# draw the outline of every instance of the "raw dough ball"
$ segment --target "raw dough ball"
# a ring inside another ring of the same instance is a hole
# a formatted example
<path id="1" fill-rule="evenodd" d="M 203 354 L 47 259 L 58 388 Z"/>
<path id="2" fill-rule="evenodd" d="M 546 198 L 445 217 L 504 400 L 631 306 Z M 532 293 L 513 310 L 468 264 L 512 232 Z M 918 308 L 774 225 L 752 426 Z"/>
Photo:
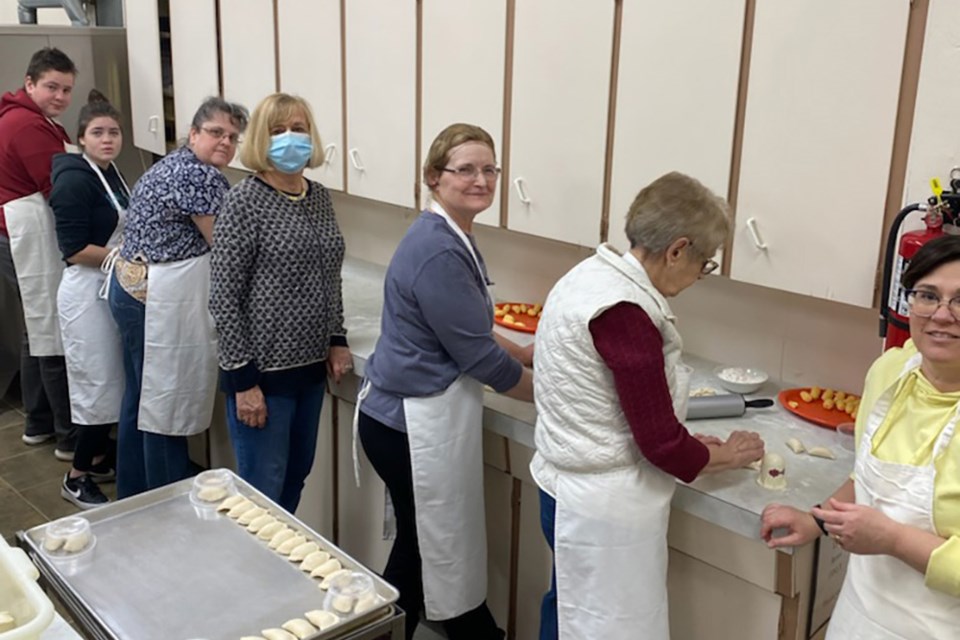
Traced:
<path id="1" fill-rule="evenodd" d="M 333 574 L 342 570 L 342 566 L 338 559 L 330 559 L 316 567 L 310 572 L 311 577 L 317 577 L 324 578 L 325 580 Z"/>
<path id="2" fill-rule="evenodd" d="M 227 515 L 232 518 L 239 518 L 244 513 L 249 510 L 256 508 L 256 505 L 251 501 L 243 497 L 241 501 L 236 504 L 227 511 Z"/>
<path id="3" fill-rule="evenodd" d="M 835 459 L 835 456 L 831 449 L 824 447 L 813 447 L 808 449 L 807 453 L 812 456 L 830 459 Z"/>
<path id="4" fill-rule="evenodd" d="M 340 622 L 339 617 L 334 613 L 324 610 L 311 610 L 304 614 L 307 619 L 322 631 Z"/>
<path id="5" fill-rule="evenodd" d="M 306 556 L 301 563 L 300 568 L 303 571 L 308 572 L 312 571 L 330 559 L 330 554 L 325 551 L 318 550 Z"/>
<path id="6" fill-rule="evenodd" d="M 294 536 L 281 543 L 277 548 L 278 553 L 284 555 L 288 555 L 297 547 L 307 542 L 306 537 L 300 534 Z"/>
<path id="7" fill-rule="evenodd" d="M 351 573 L 349 569 L 341 569 L 340 570 L 336 570 L 323 577 L 323 579 L 319 586 L 319 589 L 328 590 L 332 583 L 342 575 Z M 317 572 L 315 570 L 311 575 L 316 578 L 318 576 L 312 575 Z"/>
<path id="8" fill-rule="evenodd" d="M 0 633 L 4 632 L 9 631 L 17 627 L 16 621 L 12 614 L 8 611 L 0 611 Z"/>
<path id="9" fill-rule="evenodd" d="M 795 438 L 788 438 L 786 442 L 787 447 L 791 449 L 795 454 L 802 454 L 805 450 L 805 446 L 799 439 Z"/>
<path id="10" fill-rule="evenodd" d="M 63 546 L 63 551 L 70 553 L 78 552 L 87 547 L 91 539 L 91 534 L 87 531 L 83 531 L 69 536 L 66 539 Z"/>
<path id="11" fill-rule="evenodd" d="M 240 494 L 236 494 L 225 499 L 217 508 L 218 511 L 228 511 L 242 502 L 246 500 L 246 498 Z"/>
<path id="12" fill-rule="evenodd" d="M 292 529 L 287 528 L 280 530 L 271 537 L 267 547 L 277 550 L 281 544 L 294 537 L 297 533 Z"/>
<path id="13" fill-rule="evenodd" d="M 289 558 L 290 561 L 299 562 L 305 559 L 309 555 L 319 550 L 319 545 L 314 542 L 306 542 L 292 549 Z"/>
<path id="14" fill-rule="evenodd" d="M 247 530 L 253 533 L 258 533 L 263 528 L 269 525 L 277 522 L 276 518 L 269 514 L 264 514 L 252 520 L 247 526 Z"/>
<path id="15" fill-rule="evenodd" d="M 278 533 L 286 529 L 288 527 L 283 523 L 275 520 L 275 521 L 267 524 L 257 531 L 257 537 L 262 540 L 269 541 Z"/>
<path id="16" fill-rule="evenodd" d="M 294 634 L 299 639 L 307 638 L 318 630 L 313 625 L 306 620 L 301 618 L 295 618 L 290 620 L 289 620 L 282 625 L 282 628 L 289 632 Z"/>
<path id="17" fill-rule="evenodd" d="M 256 519 L 263 515 L 267 514 L 267 510 L 261 507 L 254 507 L 243 512 L 238 519 L 238 523 L 242 525 L 248 525 Z"/>
<path id="18" fill-rule="evenodd" d="M 64 544 L 65 538 L 47 533 L 46 533 L 44 537 L 43 548 L 48 551 L 56 551 Z"/>
<path id="19" fill-rule="evenodd" d="M 221 500 L 227 495 L 227 490 L 223 487 L 204 487 L 197 492 L 197 498 L 206 502 L 216 502 Z"/>
<path id="20" fill-rule="evenodd" d="M 347 614 L 353 610 L 355 600 L 353 597 L 345 595 L 338 595 L 333 598 L 332 603 L 333 608 L 340 613 Z"/>
<path id="21" fill-rule="evenodd" d="M 261 631 L 262 636 L 267 640 L 298 640 L 296 636 L 289 632 L 283 629 L 272 628 L 270 629 L 266 629 Z"/>
<path id="22" fill-rule="evenodd" d="M 774 453 L 768 453 L 764 455 L 761 464 L 761 468 L 757 479 L 757 483 L 764 488 L 771 490 L 781 490 L 785 489 L 787 484 L 785 472 L 785 461 L 781 455 Z"/>

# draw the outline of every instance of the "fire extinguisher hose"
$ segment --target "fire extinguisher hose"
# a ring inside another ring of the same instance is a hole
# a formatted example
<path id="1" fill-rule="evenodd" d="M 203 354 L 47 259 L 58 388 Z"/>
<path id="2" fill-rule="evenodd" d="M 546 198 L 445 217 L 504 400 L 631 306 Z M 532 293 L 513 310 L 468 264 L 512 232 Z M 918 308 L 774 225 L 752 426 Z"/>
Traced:
<path id="1" fill-rule="evenodd" d="M 884 260 L 881 290 L 880 303 L 879 334 L 881 338 L 886 338 L 889 315 L 889 307 L 888 302 L 891 286 L 891 276 L 894 265 L 894 254 L 900 228 L 904 220 L 910 213 L 923 209 L 925 205 L 918 203 L 913 203 L 903 208 L 896 216 L 892 224 L 888 238 Z"/>

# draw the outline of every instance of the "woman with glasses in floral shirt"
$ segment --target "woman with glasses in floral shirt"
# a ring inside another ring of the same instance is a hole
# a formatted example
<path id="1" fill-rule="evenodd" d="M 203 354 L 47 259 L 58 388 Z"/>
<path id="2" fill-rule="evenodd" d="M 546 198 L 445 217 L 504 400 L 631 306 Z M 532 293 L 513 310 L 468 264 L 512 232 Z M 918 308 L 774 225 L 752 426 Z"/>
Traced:
<path id="1" fill-rule="evenodd" d="M 119 419 L 117 475 L 118 497 L 123 498 L 191 476 L 186 437 L 204 431 L 210 425 L 217 382 L 216 333 L 207 306 L 213 221 L 230 186 L 222 171 L 233 158 L 248 118 L 246 108 L 217 98 L 208 98 L 194 115 L 187 142 L 151 167 L 134 186 L 122 241 L 109 286 L 109 303 L 122 337 L 126 386 Z"/>

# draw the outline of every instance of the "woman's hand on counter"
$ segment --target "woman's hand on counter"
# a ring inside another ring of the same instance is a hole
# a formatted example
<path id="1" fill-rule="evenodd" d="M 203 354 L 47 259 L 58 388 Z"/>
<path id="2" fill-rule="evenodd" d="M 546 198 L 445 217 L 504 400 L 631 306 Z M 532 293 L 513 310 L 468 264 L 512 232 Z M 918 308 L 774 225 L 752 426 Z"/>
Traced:
<path id="1" fill-rule="evenodd" d="M 336 384 L 340 383 L 342 377 L 353 370 L 352 355 L 348 347 L 340 346 L 330 346 L 326 365 L 328 375 Z"/>
<path id="2" fill-rule="evenodd" d="M 494 332 L 494 339 L 500 347 L 507 351 L 510 356 L 520 361 L 523 366 L 528 368 L 533 366 L 534 342 L 524 346 L 519 345 L 500 333 Z"/>
<path id="3" fill-rule="evenodd" d="M 261 428 L 265 426 L 267 415 L 267 408 L 263 394 L 259 386 L 255 386 L 242 392 L 236 392 L 236 404 L 237 418 L 244 424 L 250 427 Z"/>
<path id="4" fill-rule="evenodd" d="M 775 548 L 789 546 L 801 546 L 815 539 L 822 533 L 812 514 L 789 506 L 774 503 L 767 506 L 761 514 L 761 537 L 767 544 L 768 548 Z M 786 535 L 774 537 L 773 532 L 778 529 L 786 529 Z"/>
<path id="5" fill-rule="evenodd" d="M 722 445 L 724 441 L 720 438 L 715 436 L 699 433 L 694 433 L 693 437 L 705 445 Z"/>
<path id="6" fill-rule="evenodd" d="M 737 469 L 761 458 L 764 453 L 764 442 L 756 432 L 744 431 L 733 431 L 726 441 L 718 444 L 699 438 L 707 447 L 710 453 L 710 460 L 701 473 L 711 473 L 733 469 Z"/>

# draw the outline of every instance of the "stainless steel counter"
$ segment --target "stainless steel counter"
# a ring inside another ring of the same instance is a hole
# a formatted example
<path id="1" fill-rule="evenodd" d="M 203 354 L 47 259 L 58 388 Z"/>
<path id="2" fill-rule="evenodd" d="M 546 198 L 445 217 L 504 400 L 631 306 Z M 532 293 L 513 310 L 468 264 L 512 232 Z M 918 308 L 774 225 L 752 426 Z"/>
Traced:
<path id="1" fill-rule="evenodd" d="M 746 469 L 707 475 L 690 484 L 679 483 L 673 502 L 674 507 L 751 539 L 759 539 L 760 514 L 767 503 L 779 502 L 805 509 L 826 499 L 847 478 L 853 467 L 852 439 L 802 420 L 777 404 L 769 409 L 748 410 L 744 417 L 694 421 L 687 424 L 690 431 L 725 437 L 733 430 L 750 430 L 758 432 L 765 441 L 767 451 L 780 453 L 786 459 L 788 486 L 785 491 L 770 491 L 756 484 L 757 472 Z M 347 258 L 343 271 L 344 302 L 349 341 L 354 358 L 355 373 L 362 377 L 366 361 L 373 352 L 380 328 L 384 268 L 355 258 Z M 536 413 L 533 405 L 488 392 L 485 396 L 484 427 L 533 450 Z M 692 387 L 711 387 L 723 392 L 711 372 L 717 364 L 688 354 L 683 359 L 695 369 Z M 828 446 L 837 458 L 830 460 L 792 453 L 785 445 L 786 438 L 796 437 L 809 446 Z M 750 397 L 775 397 L 779 389 L 790 386 L 771 381 Z M 522 343 L 530 341 L 531 335 L 505 330 L 506 334 Z M 724 363 L 734 365 L 749 365 L 749 363 Z M 353 403 L 356 397 L 343 397 Z M 357 385 L 343 385 L 352 390 Z"/>

